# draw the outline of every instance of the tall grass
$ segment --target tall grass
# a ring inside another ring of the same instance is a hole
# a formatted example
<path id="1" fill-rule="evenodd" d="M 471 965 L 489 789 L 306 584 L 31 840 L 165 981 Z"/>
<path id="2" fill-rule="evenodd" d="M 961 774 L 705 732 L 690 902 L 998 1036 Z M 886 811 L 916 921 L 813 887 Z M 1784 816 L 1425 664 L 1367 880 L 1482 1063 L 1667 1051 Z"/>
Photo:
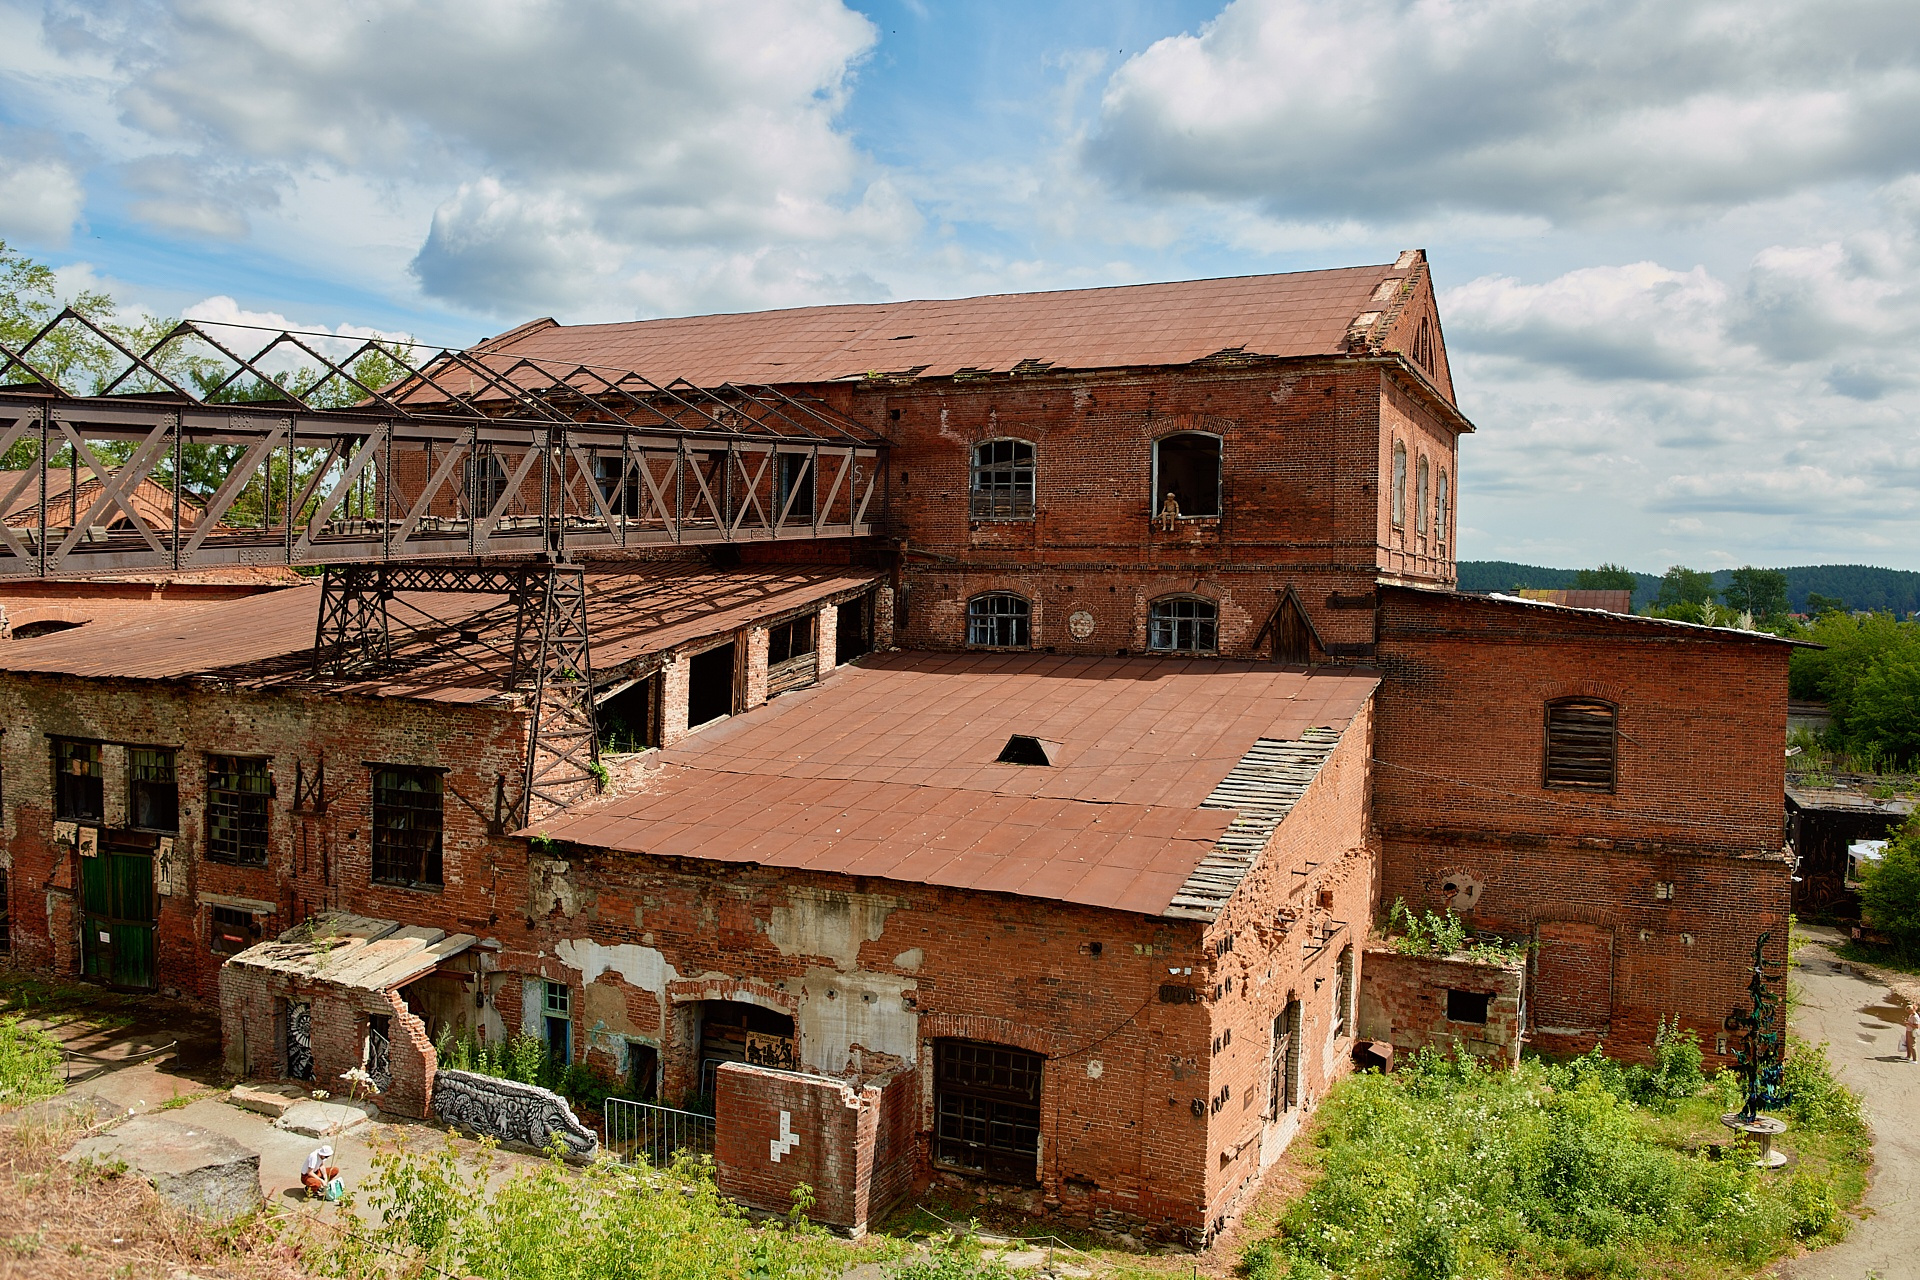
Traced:
<path id="1" fill-rule="evenodd" d="M 58 1042 L 44 1032 L 22 1025 L 19 1016 L 0 1019 L 0 1105 L 13 1105 L 35 1101 L 60 1092 L 62 1085 L 60 1074 L 62 1050 Z"/>

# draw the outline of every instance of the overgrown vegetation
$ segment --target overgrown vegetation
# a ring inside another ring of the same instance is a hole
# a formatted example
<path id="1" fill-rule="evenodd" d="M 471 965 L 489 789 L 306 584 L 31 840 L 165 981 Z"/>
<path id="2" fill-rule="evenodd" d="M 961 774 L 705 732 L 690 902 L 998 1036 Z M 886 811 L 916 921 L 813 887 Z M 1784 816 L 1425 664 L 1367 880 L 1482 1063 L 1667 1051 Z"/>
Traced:
<path id="1" fill-rule="evenodd" d="M 56 1040 L 44 1032 L 22 1024 L 18 1015 L 0 1019 L 0 1106 L 32 1102 L 59 1092 L 63 1086 L 61 1078 L 62 1048 Z"/>
<path id="2" fill-rule="evenodd" d="M 553 1060 L 546 1044 L 535 1036 L 523 1033 L 495 1044 L 482 1043 L 470 1033 L 457 1038 L 450 1029 L 443 1033 L 435 1047 L 439 1067 L 473 1072 L 546 1088 L 566 1098 L 575 1108 L 596 1112 L 602 1110 L 614 1087 L 580 1061 L 562 1065 Z"/>
<path id="3" fill-rule="evenodd" d="M 1762 1175 L 1745 1158 L 1715 1159 L 1727 1136 L 1716 1120 L 1739 1087 L 1724 1075 L 1703 1083 L 1699 1047 L 1690 1033 L 1663 1025 L 1650 1067 L 1626 1066 L 1597 1051 L 1563 1064 L 1529 1058 L 1511 1075 L 1423 1050 L 1395 1075 L 1357 1075 L 1338 1086 L 1323 1108 L 1312 1159 L 1320 1175 L 1282 1217 L 1278 1234 L 1249 1246 L 1242 1261 L 1253 1280 L 1304 1280 L 1335 1275 L 1403 1280 L 1453 1280 L 1457 1277 L 1743 1276 L 1799 1244 L 1820 1245 L 1842 1237 L 1850 1221 L 1843 1213 L 1863 1193 L 1867 1138 L 1855 1098 L 1833 1079 L 1823 1051 L 1796 1044 L 1787 1069 L 1794 1169 Z"/>
<path id="4" fill-rule="evenodd" d="M 1920 963 L 1920 815 L 1910 817 L 1888 842 L 1880 860 L 1863 865 L 1860 895 L 1863 917 L 1870 926 L 1886 936 L 1894 958 L 1904 964 Z"/>
<path id="5" fill-rule="evenodd" d="M 1388 926 L 1390 944 L 1401 954 L 1413 956 L 1463 956 L 1470 961 L 1510 965 L 1524 959 L 1526 946 L 1488 935 L 1470 935 L 1465 922 L 1453 911 L 1415 913 L 1398 897 L 1390 910 Z"/>

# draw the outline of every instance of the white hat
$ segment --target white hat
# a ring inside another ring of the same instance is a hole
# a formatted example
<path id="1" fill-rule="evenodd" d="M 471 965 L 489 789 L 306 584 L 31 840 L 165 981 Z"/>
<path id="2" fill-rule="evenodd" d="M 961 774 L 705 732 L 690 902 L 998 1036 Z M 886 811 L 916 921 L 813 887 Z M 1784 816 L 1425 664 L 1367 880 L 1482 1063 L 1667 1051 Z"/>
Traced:
<path id="1" fill-rule="evenodd" d="M 330 1145 L 323 1144 L 316 1150 L 315 1154 L 322 1158 L 331 1158 L 334 1153 Z"/>

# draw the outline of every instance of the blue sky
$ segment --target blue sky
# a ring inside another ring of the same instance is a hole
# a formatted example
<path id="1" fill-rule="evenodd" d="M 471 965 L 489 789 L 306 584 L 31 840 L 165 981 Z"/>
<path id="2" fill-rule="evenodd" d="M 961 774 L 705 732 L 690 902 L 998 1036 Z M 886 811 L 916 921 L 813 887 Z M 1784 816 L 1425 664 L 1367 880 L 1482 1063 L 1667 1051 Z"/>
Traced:
<path id="1" fill-rule="evenodd" d="M 459 343 L 544 313 L 569 321 L 1185 278 L 1376 262 L 1424 246 L 1433 263 L 1463 408 L 1481 429 L 1461 451 L 1461 554 L 1567 565 L 1619 560 L 1640 568 L 1860 561 L 1920 569 L 1920 34 L 1910 0 L 1276 0 L 851 5 L 836 0 L 278 0 L 0 1 L 0 238 L 148 311 L 404 332 Z"/>

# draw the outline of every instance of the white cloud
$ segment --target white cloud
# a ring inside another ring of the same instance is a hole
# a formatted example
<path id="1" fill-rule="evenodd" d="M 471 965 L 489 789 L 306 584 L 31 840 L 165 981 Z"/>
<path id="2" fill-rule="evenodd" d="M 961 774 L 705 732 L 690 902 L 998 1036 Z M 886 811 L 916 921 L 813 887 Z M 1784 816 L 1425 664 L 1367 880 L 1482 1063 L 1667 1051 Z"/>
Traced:
<path id="1" fill-rule="evenodd" d="M 1109 82 L 1085 155 L 1097 169 L 1127 188 L 1257 201 L 1279 216 L 1391 219 L 1413 211 L 1456 209 L 1542 215 L 1561 220 L 1626 219 L 1721 208 L 1844 177 L 1886 180 L 1920 163 L 1920 135 L 1903 123 L 1920 114 L 1920 28 L 1909 5 L 1885 0 L 1367 0 L 1334 6 L 1311 0 L 1235 0 L 1199 32 L 1161 39 L 1121 67 Z"/>
<path id="2" fill-rule="evenodd" d="M 82 212 L 84 197 L 80 180 L 66 161 L 52 156 L 11 156 L 0 152 L 0 235 L 51 245 L 65 245 Z M 6 136 L 0 133 L 0 146 L 6 146 Z"/>

